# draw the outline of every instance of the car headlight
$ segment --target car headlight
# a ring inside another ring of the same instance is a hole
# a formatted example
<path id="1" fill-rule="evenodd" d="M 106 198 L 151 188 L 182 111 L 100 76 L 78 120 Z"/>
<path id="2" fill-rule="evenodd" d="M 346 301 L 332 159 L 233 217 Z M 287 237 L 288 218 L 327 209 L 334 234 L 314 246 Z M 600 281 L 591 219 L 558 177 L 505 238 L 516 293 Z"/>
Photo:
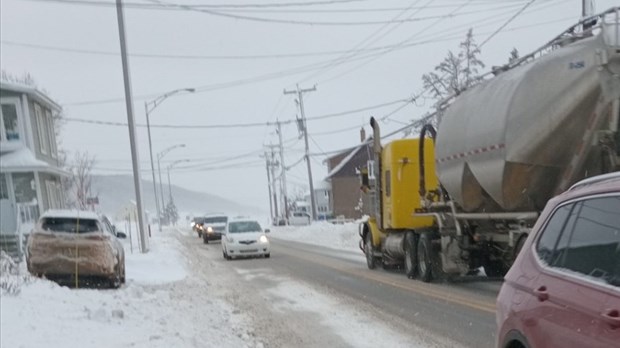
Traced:
<path id="1" fill-rule="evenodd" d="M 191 226 L 193 227 L 197 224 L 195 222 L 191 222 Z"/>
<path id="2" fill-rule="evenodd" d="M 268 241 L 267 237 L 263 235 L 261 237 L 260 235 L 259 242 L 262 243 L 267 243 Z"/>
<path id="3" fill-rule="evenodd" d="M 208 233 L 212 233 L 213 231 L 212 227 L 210 225 L 208 228 L 207 226 L 207 231 Z"/>

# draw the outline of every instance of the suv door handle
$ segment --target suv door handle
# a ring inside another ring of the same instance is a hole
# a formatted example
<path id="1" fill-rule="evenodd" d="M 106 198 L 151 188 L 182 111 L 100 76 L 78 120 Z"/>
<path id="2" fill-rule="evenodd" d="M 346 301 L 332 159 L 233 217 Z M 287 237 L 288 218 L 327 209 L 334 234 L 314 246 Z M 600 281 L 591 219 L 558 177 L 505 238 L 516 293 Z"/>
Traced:
<path id="1" fill-rule="evenodd" d="M 607 323 L 613 328 L 619 328 L 620 326 L 620 311 L 618 310 L 612 309 L 607 311 L 603 313 L 602 312 L 602 316 Z"/>
<path id="2" fill-rule="evenodd" d="M 548 294 L 546 286 L 540 286 L 540 287 L 534 290 L 534 293 L 538 299 L 538 300 L 542 302 L 548 300 L 549 298 L 549 294 Z"/>

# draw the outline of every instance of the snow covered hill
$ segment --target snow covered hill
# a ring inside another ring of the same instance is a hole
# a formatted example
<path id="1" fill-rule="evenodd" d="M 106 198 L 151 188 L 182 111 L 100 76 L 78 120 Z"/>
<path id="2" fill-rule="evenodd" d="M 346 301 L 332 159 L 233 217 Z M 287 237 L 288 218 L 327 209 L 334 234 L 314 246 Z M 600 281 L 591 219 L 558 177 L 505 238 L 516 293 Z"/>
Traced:
<path id="1" fill-rule="evenodd" d="M 206 193 L 192 191 L 173 185 L 172 186 L 175 202 L 180 213 L 186 212 L 196 214 L 202 214 L 213 211 L 246 214 L 253 214 L 262 213 L 258 207 L 246 206 L 219 196 Z M 130 201 L 135 199 L 134 191 L 133 178 L 127 175 L 93 175 L 92 192 L 99 197 L 100 207 L 103 212 L 110 214 L 117 214 L 123 207 L 129 205 Z M 142 180 L 143 197 L 146 209 L 152 212 L 156 211 L 154 198 L 152 181 Z M 168 195 L 168 187 L 164 184 L 164 193 Z"/>

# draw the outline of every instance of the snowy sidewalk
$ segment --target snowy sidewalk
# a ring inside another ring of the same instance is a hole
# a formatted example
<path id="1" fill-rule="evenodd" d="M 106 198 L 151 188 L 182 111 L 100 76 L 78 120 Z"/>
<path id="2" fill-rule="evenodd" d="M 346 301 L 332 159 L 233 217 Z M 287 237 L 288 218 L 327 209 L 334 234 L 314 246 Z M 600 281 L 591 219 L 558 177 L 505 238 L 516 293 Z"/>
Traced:
<path id="1" fill-rule="evenodd" d="M 207 291 L 208 285 L 203 280 L 190 278 L 187 263 L 173 230 L 156 233 L 150 241 L 151 250 L 148 254 L 131 253 L 126 250 L 127 284 L 118 290 L 72 289 L 60 286 L 50 281 L 28 277 L 23 281 L 25 271 L 22 264 L 22 276 L 15 276 L 9 281 L 20 282 L 18 294 L 9 294 L 3 291 L 0 300 L 0 347 L 15 348 L 61 347 L 65 348 L 102 347 L 252 347 L 257 345 L 247 336 L 242 322 L 233 315 L 233 309 L 224 302 L 216 299 L 206 299 L 200 295 Z M 2 277 L 11 277 L 8 273 Z"/>

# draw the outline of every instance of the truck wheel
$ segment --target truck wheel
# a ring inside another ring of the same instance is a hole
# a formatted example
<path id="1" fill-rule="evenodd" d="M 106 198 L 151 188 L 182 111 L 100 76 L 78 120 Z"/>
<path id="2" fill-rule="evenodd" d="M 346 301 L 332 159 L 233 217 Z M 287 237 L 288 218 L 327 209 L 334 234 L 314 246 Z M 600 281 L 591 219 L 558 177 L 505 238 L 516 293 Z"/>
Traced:
<path id="1" fill-rule="evenodd" d="M 417 275 L 418 259 L 417 249 L 418 247 L 418 237 L 414 232 L 410 232 L 406 235 L 404 243 L 405 243 L 404 250 L 405 250 L 404 261 L 405 274 L 406 274 L 408 278 L 413 279 Z"/>
<path id="2" fill-rule="evenodd" d="M 209 242 L 207 235 L 203 234 L 202 239 L 203 239 L 203 243 L 206 244 L 210 243 Z"/>
<path id="3" fill-rule="evenodd" d="M 432 244 L 431 239 L 429 234 L 422 234 L 419 238 L 417 251 L 419 276 L 422 281 L 426 282 L 430 282 L 433 278 L 433 271 L 432 271 L 434 267 L 433 262 L 435 258 L 433 254 Z"/>
<path id="4" fill-rule="evenodd" d="M 366 256 L 367 266 L 370 269 L 374 269 L 376 266 L 376 259 L 373 255 L 372 239 L 372 235 L 369 231 L 366 235 L 364 248 L 364 252 Z"/>

